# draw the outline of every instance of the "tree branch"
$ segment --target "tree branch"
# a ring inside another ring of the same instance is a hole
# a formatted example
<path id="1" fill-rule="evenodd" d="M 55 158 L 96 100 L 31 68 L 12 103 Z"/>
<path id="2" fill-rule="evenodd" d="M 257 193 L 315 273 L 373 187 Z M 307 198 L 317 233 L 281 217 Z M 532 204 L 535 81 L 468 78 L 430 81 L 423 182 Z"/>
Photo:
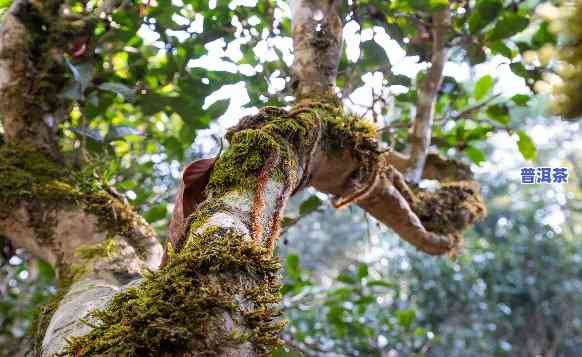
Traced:
<path id="1" fill-rule="evenodd" d="M 334 92 L 342 43 L 342 22 L 339 12 L 340 0 L 289 0 L 292 13 L 294 60 L 291 71 L 292 81 L 291 85 L 298 99 L 318 97 L 335 96 Z"/>
<path id="2" fill-rule="evenodd" d="M 101 307 L 126 284 L 133 279 L 140 278 L 145 271 L 156 269 L 161 259 L 161 247 L 150 226 L 124 202 L 110 192 L 93 176 L 69 167 L 58 145 L 57 131 L 59 122 L 68 118 L 69 103 L 59 96 L 66 82 L 63 43 L 67 43 L 67 19 L 61 15 L 62 1 L 45 1 L 15 0 L 5 15 L 0 31 L 0 108 L 6 142 L 0 148 L 0 235 L 6 236 L 17 246 L 23 247 L 55 267 L 62 287 L 60 294 L 65 299 L 54 304 L 41 315 L 35 334 L 35 354 L 46 356 L 61 352 L 69 337 L 87 332 L 91 328 L 81 321 L 91 309 Z"/>
<path id="3" fill-rule="evenodd" d="M 443 76 L 443 71 L 447 58 L 447 53 L 445 37 L 446 33 L 450 26 L 450 14 L 449 9 L 433 14 L 432 32 L 433 42 L 432 48 L 431 67 L 429 68 L 426 76 L 418 86 L 416 113 L 411 133 L 409 137 L 410 151 L 410 165 L 406 174 L 407 178 L 413 182 L 418 182 L 421 176 L 430 144 L 431 134 L 435 107 L 438 96 L 438 91 L 442 82 Z"/>

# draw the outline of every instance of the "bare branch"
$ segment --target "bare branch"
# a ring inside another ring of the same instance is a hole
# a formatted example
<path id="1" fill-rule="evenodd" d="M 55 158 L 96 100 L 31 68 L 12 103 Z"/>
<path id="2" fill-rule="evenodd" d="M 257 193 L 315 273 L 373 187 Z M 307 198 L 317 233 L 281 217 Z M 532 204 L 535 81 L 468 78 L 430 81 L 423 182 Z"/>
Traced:
<path id="1" fill-rule="evenodd" d="M 460 112 L 453 115 L 448 116 L 444 116 L 437 119 L 434 121 L 457 120 L 467 118 L 471 116 L 474 113 L 479 111 L 494 100 L 498 98 L 502 94 L 498 93 L 498 94 L 493 95 L 485 100 L 468 107 L 464 109 Z"/>
<path id="2" fill-rule="evenodd" d="M 431 66 L 428 71 L 426 77 L 419 85 L 417 97 L 416 114 L 411 133 L 409 137 L 410 151 L 410 166 L 407 172 L 407 178 L 413 182 L 418 182 L 420 179 L 430 144 L 431 135 L 434 113 L 438 93 L 443 77 L 443 70 L 448 57 L 445 45 L 445 35 L 450 26 L 450 14 L 449 9 L 433 14 L 432 34 L 433 40 Z"/>

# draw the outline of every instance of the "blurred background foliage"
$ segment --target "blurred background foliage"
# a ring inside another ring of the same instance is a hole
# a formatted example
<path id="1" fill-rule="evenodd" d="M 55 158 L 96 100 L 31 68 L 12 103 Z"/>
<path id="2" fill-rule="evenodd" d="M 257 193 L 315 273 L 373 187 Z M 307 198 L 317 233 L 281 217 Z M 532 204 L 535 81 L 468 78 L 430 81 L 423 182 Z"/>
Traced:
<path id="1" fill-rule="evenodd" d="M 454 19 L 447 40 L 451 53 L 437 105 L 433 142 L 436 150 L 471 164 L 483 188 L 489 211 L 488 219 L 467 233 L 465 254 L 453 260 L 420 255 L 355 207 L 340 211 L 331 209 L 325 196 L 309 190 L 294 197 L 288 211 L 278 252 L 285 263 L 284 308 L 290 321 L 285 336 L 290 348 L 276 352 L 277 356 L 582 356 L 582 185 L 581 124 L 563 122 L 545 112 L 557 65 L 553 57 L 558 37 L 552 30 L 547 2 L 532 0 L 393 0 L 344 0 L 345 38 L 337 89 L 347 108 L 380 126 L 383 146 L 403 150 L 416 101 L 416 85 L 423 76 L 430 56 L 430 13 L 449 5 Z M 181 168 L 192 160 L 218 153 L 226 128 L 265 105 L 289 106 L 294 99 L 288 89 L 292 50 L 289 6 L 282 0 L 174 0 L 112 1 L 119 9 L 103 19 L 95 12 L 105 4 L 102 0 L 67 1 L 69 14 L 98 21 L 92 39 L 74 41 L 61 57 L 68 69 L 68 86 L 59 95 L 72 101 L 70 120 L 61 123 L 62 145 L 73 161 L 94 163 L 95 173 L 120 193 L 157 229 L 163 241 Z M 20 355 L 27 350 L 26 332 L 37 309 L 56 291 L 53 269 L 1 238 L 2 253 L 0 272 L 0 355 Z M 520 166 L 567 166 L 570 171 L 569 184 L 520 186 Z M 11 3 L 0 0 L 0 13 Z"/>

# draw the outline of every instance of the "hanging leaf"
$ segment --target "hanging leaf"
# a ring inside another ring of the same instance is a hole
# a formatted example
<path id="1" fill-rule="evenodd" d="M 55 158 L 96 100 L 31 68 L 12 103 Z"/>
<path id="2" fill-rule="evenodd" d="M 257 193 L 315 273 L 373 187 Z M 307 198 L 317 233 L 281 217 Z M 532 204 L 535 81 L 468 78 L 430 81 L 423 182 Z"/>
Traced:
<path id="1" fill-rule="evenodd" d="M 365 263 L 359 263 L 356 270 L 356 274 L 357 276 L 360 280 L 368 276 L 369 272 L 368 269 L 368 265 Z"/>
<path id="2" fill-rule="evenodd" d="M 488 107 L 486 113 L 488 117 L 497 122 L 505 126 L 511 122 L 511 119 L 507 105 L 503 104 L 496 104 Z"/>
<path id="3" fill-rule="evenodd" d="M 299 210 L 299 214 L 302 216 L 309 214 L 316 210 L 322 203 L 322 202 L 317 196 L 313 195 L 310 196 L 310 197 L 301 203 Z"/>
<path id="4" fill-rule="evenodd" d="M 528 136 L 526 132 L 522 130 L 517 132 L 519 138 L 517 142 L 518 148 L 525 160 L 531 161 L 535 160 L 537 155 L 535 144 L 532 139 Z"/>
<path id="5" fill-rule="evenodd" d="M 523 78 L 527 78 L 529 77 L 529 73 L 528 71 L 523 64 L 523 63 L 520 62 L 510 63 L 510 68 L 513 73 Z"/>
<path id="6" fill-rule="evenodd" d="M 404 328 L 406 330 L 410 329 L 412 325 L 416 319 L 416 311 L 413 309 L 404 309 L 396 311 L 396 318 L 398 322 L 398 324 Z"/>
<path id="7" fill-rule="evenodd" d="M 486 157 L 484 153 L 479 149 L 473 146 L 470 146 L 465 149 L 465 152 L 471 161 L 472 161 L 479 166 L 482 162 L 486 161 Z"/>
<path id="8" fill-rule="evenodd" d="M 478 80 L 475 85 L 474 96 L 477 101 L 479 101 L 483 99 L 490 92 L 493 87 L 494 83 L 494 79 L 489 75 L 485 75 Z"/>

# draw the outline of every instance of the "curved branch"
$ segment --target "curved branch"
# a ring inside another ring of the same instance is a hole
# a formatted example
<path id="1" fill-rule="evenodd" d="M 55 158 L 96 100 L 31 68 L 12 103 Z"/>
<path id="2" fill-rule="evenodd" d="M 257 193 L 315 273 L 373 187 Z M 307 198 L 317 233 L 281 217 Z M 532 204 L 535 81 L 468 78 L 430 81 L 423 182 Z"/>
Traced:
<path id="1" fill-rule="evenodd" d="M 379 153 L 374 131 L 358 131 L 367 124 L 356 118 L 350 118 L 337 109 L 327 107 L 329 117 L 342 117 L 343 121 L 339 123 L 328 122 L 324 141 L 342 143 L 339 153 L 336 145 L 324 146 L 318 157 L 319 165 L 310 183 L 318 190 L 332 194 L 340 199 L 334 200 L 338 207 L 343 207 L 351 203 L 356 203 L 373 216 L 392 229 L 404 239 L 422 251 L 432 255 L 454 253 L 461 243 L 463 230 L 482 218 L 487 211 L 479 194 L 479 185 L 471 179 L 470 170 L 465 165 L 434 154 L 428 155 L 427 164 L 422 174 L 427 178 L 437 179 L 443 182 L 440 189 L 434 192 L 425 191 L 406 182 L 401 172 L 405 172 L 411 165 L 410 160 L 405 156 L 395 152 Z M 335 125 L 340 125 L 343 133 L 348 133 L 348 137 L 338 137 L 339 128 Z"/>

